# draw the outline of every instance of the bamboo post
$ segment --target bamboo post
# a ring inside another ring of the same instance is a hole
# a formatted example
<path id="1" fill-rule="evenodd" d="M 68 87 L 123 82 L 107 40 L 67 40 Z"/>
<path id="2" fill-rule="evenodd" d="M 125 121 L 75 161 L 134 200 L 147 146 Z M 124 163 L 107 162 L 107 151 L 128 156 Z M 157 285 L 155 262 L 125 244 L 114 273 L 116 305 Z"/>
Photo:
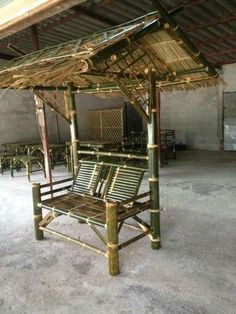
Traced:
<path id="1" fill-rule="evenodd" d="M 151 201 L 150 216 L 152 232 L 152 249 L 158 249 L 161 247 L 160 236 L 160 212 L 159 189 L 159 169 L 158 160 L 159 162 L 158 153 L 157 122 L 156 90 L 156 75 L 155 71 L 151 71 L 151 76 L 150 100 L 151 122 L 147 125 L 148 133 L 148 145 L 147 145 L 149 160 L 149 183 L 151 195 Z"/>
<path id="2" fill-rule="evenodd" d="M 76 105 L 75 100 L 75 96 L 73 92 L 73 83 L 69 82 L 67 84 L 67 95 L 66 99 L 69 110 L 70 118 L 70 123 L 71 141 L 73 160 L 73 173 L 76 174 L 78 169 L 78 159 L 79 139 L 79 135 L 77 118 Z"/>
<path id="3" fill-rule="evenodd" d="M 10 168 L 11 176 L 13 179 L 14 175 L 14 162 L 12 156 L 10 159 Z"/>
<path id="4" fill-rule="evenodd" d="M 41 202 L 40 189 L 40 184 L 38 183 L 33 183 L 32 186 L 33 205 L 34 223 L 35 232 L 35 236 L 36 240 L 41 240 L 44 238 L 43 233 L 43 231 L 39 229 L 39 224 L 42 219 L 42 209 L 37 205 Z"/>
<path id="5" fill-rule="evenodd" d="M 117 204 L 113 202 L 107 202 L 106 205 L 106 219 L 107 233 L 108 241 L 107 246 L 108 252 L 109 274 L 113 276 L 117 276 L 120 272 L 119 267 L 119 259 L 118 238 L 118 225 L 117 208 Z"/>
<path id="6" fill-rule="evenodd" d="M 158 126 L 157 124 L 158 140 L 158 151 L 159 163 L 160 167 L 162 166 L 161 153 L 161 94 L 159 90 L 157 93 L 157 122 Z"/>
<path id="7" fill-rule="evenodd" d="M 26 171 L 28 180 L 30 183 L 30 176 L 31 168 L 30 170 L 31 166 L 30 168 L 30 162 L 26 162 Z"/>
<path id="8" fill-rule="evenodd" d="M 0 171 L 3 176 L 3 157 L 0 157 Z"/>

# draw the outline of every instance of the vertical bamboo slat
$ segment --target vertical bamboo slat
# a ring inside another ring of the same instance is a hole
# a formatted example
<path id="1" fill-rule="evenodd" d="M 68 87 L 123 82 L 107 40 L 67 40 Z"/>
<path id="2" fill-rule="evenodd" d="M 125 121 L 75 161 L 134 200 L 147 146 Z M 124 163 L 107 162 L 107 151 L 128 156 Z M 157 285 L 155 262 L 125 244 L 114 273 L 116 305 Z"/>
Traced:
<path id="1" fill-rule="evenodd" d="M 35 232 L 35 236 L 36 240 L 41 240 L 44 238 L 43 231 L 39 229 L 39 224 L 42 219 L 42 209 L 37 205 L 41 202 L 40 189 L 40 184 L 38 183 L 33 183 L 32 186 L 33 205 L 34 223 Z"/>
<path id="2" fill-rule="evenodd" d="M 117 208 L 117 204 L 115 203 L 107 202 L 106 205 L 106 219 L 107 231 L 108 241 L 107 245 L 108 253 L 109 273 L 110 275 L 115 276 L 119 274 L 120 273 L 119 266 L 119 259 L 118 238 L 118 227 Z"/>
<path id="3" fill-rule="evenodd" d="M 159 166 L 158 149 L 157 126 L 157 117 L 156 94 L 156 74 L 153 70 L 151 73 L 150 100 L 151 122 L 147 125 L 148 133 L 148 144 L 149 168 L 149 183 L 151 194 L 151 205 L 150 214 L 152 233 L 152 249 L 158 249 L 161 247 L 160 236 L 160 212 L 159 189 Z"/>

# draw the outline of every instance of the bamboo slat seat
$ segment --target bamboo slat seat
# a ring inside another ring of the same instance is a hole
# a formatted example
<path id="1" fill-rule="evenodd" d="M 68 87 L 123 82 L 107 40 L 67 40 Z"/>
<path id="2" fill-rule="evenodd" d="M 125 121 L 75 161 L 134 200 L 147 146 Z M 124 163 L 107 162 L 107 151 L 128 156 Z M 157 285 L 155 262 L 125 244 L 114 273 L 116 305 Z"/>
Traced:
<path id="1" fill-rule="evenodd" d="M 90 223 L 104 227 L 106 223 L 106 203 L 102 200 L 85 196 L 78 195 L 72 193 L 56 197 L 43 202 L 41 207 L 45 209 L 50 210 L 55 213 L 61 214 Z M 144 204 L 136 202 L 131 206 L 119 206 L 117 209 L 118 223 L 149 208 L 149 204 L 146 203 Z"/>

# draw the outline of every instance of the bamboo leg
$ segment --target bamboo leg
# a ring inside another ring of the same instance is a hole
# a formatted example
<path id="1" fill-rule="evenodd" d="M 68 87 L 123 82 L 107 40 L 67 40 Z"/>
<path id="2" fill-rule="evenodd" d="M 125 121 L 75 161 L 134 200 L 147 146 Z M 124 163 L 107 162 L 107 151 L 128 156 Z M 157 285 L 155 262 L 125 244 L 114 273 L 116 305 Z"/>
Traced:
<path id="1" fill-rule="evenodd" d="M 151 238 L 152 249 L 158 250 L 161 246 L 160 235 L 160 212 L 159 189 L 159 177 L 158 150 L 157 127 L 157 120 L 156 97 L 156 73 L 152 71 L 151 76 L 151 88 L 150 95 L 151 117 L 151 121 L 148 125 L 148 144 L 149 166 L 149 183 L 151 194 L 151 205 L 150 214 L 152 233 L 152 240 Z"/>
<path id="2" fill-rule="evenodd" d="M 117 204 L 115 203 L 107 202 L 106 205 L 106 217 L 107 231 L 108 241 L 107 245 L 108 253 L 109 273 L 110 275 L 115 276 L 119 274 L 120 273 L 119 266 L 119 259 L 118 238 L 118 227 L 117 208 Z"/>
<path id="3" fill-rule="evenodd" d="M 26 165 L 26 170 L 29 183 L 30 181 L 30 170 L 31 172 L 30 166 L 30 162 L 27 162 Z"/>
<path id="4" fill-rule="evenodd" d="M 3 160 L 4 159 L 0 158 L 0 167 L 1 173 L 3 176 Z"/>
<path id="5" fill-rule="evenodd" d="M 12 179 L 14 176 L 14 171 L 13 168 L 14 167 L 13 163 L 14 165 L 13 160 L 11 157 L 10 161 L 10 165 L 11 175 Z"/>
<path id="6" fill-rule="evenodd" d="M 36 240 L 41 240 L 44 238 L 43 233 L 43 231 L 39 229 L 39 224 L 42 219 L 42 209 L 37 205 L 41 202 L 40 189 L 40 184 L 38 183 L 34 183 L 32 186 L 33 203 L 34 219 L 35 236 Z"/>

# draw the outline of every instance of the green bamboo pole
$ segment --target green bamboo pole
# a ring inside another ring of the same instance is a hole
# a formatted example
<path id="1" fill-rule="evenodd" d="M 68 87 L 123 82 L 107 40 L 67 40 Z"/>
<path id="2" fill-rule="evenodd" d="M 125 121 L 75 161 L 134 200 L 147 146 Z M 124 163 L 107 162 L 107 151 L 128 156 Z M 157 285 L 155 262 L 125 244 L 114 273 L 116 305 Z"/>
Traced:
<path id="1" fill-rule="evenodd" d="M 69 82 L 67 84 L 67 96 L 66 98 L 68 103 L 68 107 L 70 115 L 70 123 L 71 141 L 73 160 L 73 173 L 76 174 L 78 170 L 78 159 L 79 139 L 79 135 L 77 117 L 76 106 L 75 99 L 75 95 L 73 92 L 74 88 L 73 87 L 73 83 Z"/>
<path id="2" fill-rule="evenodd" d="M 108 253 L 109 273 L 110 275 L 115 276 L 119 274 L 120 273 L 119 266 L 119 258 L 118 237 L 118 227 L 117 208 L 117 204 L 115 203 L 107 202 L 106 205 L 106 215 L 107 237 L 108 241 L 107 245 Z"/>
<path id="3" fill-rule="evenodd" d="M 95 151 L 83 150 L 79 150 L 78 153 L 82 155 L 84 154 L 89 155 L 104 156 L 115 157 L 124 158 L 133 159 L 144 160 L 148 160 L 148 156 L 143 155 L 129 154 L 123 153 L 101 152 Z"/>
<path id="4" fill-rule="evenodd" d="M 33 183 L 32 186 L 33 205 L 34 220 L 35 236 L 36 240 L 41 240 L 44 238 L 43 233 L 43 231 L 39 229 L 39 224 L 42 219 L 42 209 L 37 205 L 41 202 L 40 189 L 40 184 L 38 183 Z"/>
<path id="5" fill-rule="evenodd" d="M 150 214 L 152 233 L 152 249 L 158 249 L 161 247 L 160 236 L 160 212 L 159 189 L 159 166 L 158 149 L 157 126 L 157 117 L 156 94 L 156 75 L 155 71 L 151 71 L 150 102 L 151 118 L 151 122 L 147 125 L 148 133 L 148 145 L 147 145 L 149 160 L 149 183 L 151 195 L 151 203 Z"/>

